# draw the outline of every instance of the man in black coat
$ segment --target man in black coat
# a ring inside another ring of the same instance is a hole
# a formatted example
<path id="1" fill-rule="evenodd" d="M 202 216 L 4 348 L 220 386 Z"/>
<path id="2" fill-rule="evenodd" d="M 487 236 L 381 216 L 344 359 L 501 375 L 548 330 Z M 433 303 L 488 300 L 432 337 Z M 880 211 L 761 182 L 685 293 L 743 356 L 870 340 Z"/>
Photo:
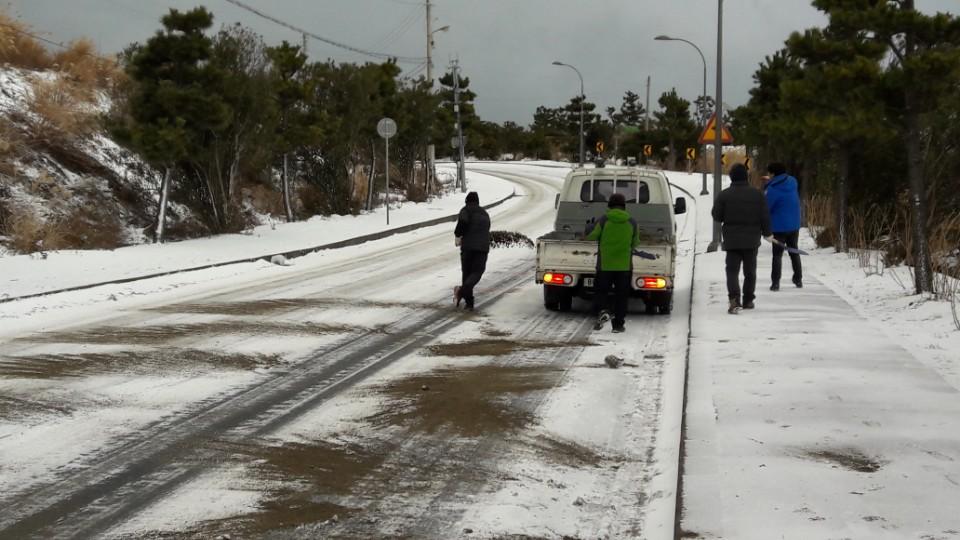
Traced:
<path id="1" fill-rule="evenodd" d="M 460 212 L 455 230 L 455 242 L 461 249 L 462 284 L 454 288 L 454 299 L 457 307 L 463 299 L 468 310 L 473 310 L 475 302 L 474 293 L 474 288 L 480 280 L 484 272 L 490 247 L 490 219 L 485 209 L 480 206 L 478 194 L 474 191 L 466 195 L 465 206 Z"/>
<path id="2" fill-rule="evenodd" d="M 722 223 L 722 244 L 726 254 L 726 273 L 729 302 L 728 312 L 732 314 L 738 313 L 742 309 L 753 309 L 756 283 L 757 255 L 762 236 L 772 240 L 770 218 L 766 199 L 762 192 L 749 185 L 747 169 L 743 164 L 737 164 L 730 169 L 731 186 L 720 193 L 712 210 L 713 219 Z M 739 276 L 742 264 L 744 277 L 742 303 Z"/>

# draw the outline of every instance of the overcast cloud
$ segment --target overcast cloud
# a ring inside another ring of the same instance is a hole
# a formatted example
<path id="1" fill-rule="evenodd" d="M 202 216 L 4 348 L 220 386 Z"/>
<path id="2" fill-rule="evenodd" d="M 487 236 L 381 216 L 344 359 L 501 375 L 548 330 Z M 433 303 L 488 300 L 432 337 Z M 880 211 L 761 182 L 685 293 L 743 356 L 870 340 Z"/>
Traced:
<path id="1" fill-rule="evenodd" d="M 647 75 L 651 77 L 651 106 L 655 110 L 657 96 L 673 87 L 690 101 L 701 93 L 703 65 L 696 51 L 685 43 L 653 41 L 659 33 L 687 39 L 699 45 L 707 59 L 709 95 L 715 94 L 717 0 L 434 0 L 434 28 L 450 24 L 450 32 L 436 34 L 435 76 L 445 70 L 451 58 L 458 57 L 477 97 L 477 110 L 483 118 L 499 122 L 511 120 L 527 126 L 537 105 L 560 106 L 579 92 L 579 82 L 573 70 L 550 65 L 556 59 L 576 66 L 584 76 L 587 98 L 601 106 L 618 105 L 626 89 L 645 96 Z M 103 52 L 114 53 L 133 41 L 144 41 L 159 28 L 159 18 L 170 8 L 186 9 L 203 4 L 216 15 L 216 25 L 238 22 L 256 29 L 270 45 L 285 40 L 299 43 L 301 35 L 255 16 L 223 0 L 12 0 L 12 12 L 47 37 L 60 42 L 89 36 Z M 426 44 L 423 4 L 412 0 L 245 0 L 248 4 L 317 34 L 358 47 L 404 56 L 424 56 Z M 778 50 L 792 31 L 825 24 L 825 18 L 805 0 L 726 0 L 724 11 L 724 102 L 736 107 L 747 100 L 753 73 L 764 57 Z M 314 60 L 363 61 L 364 57 L 311 40 L 308 51 Z M 960 12 L 958 0 L 917 0 L 919 10 Z M 403 65 L 413 71 L 417 65 Z"/>

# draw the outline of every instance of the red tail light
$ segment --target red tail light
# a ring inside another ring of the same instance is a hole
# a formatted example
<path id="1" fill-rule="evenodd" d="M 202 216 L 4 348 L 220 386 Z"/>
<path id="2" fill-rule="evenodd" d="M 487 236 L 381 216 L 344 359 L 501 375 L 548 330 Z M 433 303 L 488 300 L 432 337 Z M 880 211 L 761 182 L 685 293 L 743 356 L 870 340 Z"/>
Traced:
<path id="1" fill-rule="evenodd" d="M 571 285 L 573 282 L 573 276 L 568 274 L 560 273 L 545 273 L 542 280 L 546 283 L 558 285 Z"/>
<path id="2" fill-rule="evenodd" d="M 636 283 L 638 288 L 649 289 L 663 289 L 667 287 L 667 282 L 665 278 L 659 277 L 640 277 L 642 278 L 637 278 Z"/>

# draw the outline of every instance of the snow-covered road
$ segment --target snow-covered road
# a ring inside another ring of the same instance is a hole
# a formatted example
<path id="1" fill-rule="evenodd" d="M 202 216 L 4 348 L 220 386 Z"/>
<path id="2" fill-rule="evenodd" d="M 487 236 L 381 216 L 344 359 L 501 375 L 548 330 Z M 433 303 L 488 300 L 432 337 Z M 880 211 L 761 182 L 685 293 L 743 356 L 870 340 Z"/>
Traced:
<path id="1" fill-rule="evenodd" d="M 200 536 L 235 530 L 253 535 L 300 526 L 294 537 L 408 534 L 439 538 L 512 534 L 589 536 L 672 535 L 683 367 L 694 231 L 684 220 L 676 308 L 673 317 L 631 316 L 627 335 L 588 337 L 585 312 L 547 314 L 532 279 L 532 251 L 524 248 L 494 249 L 478 294 L 480 315 L 470 316 L 449 309 L 449 289 L 459 278 L 459 263 L 449 224 L 295 260 L 295 266 L 240 265 L 101 290 L 73 293 L 10 307 L 0 346 L 0 464 L 0 536 L 137 537 L 162 530 Z M 554 196 L 567 170 L 550 166 L 483 164 L 471 171 L 471 187 L 484 196 L 483 182 L 514 182 L 523 195 L 492 211 L 494 227 L 537 237 L 552 226 Z M 596 369 L 611 351 L 627 356 L 629 367 L 618 371 Z"/>

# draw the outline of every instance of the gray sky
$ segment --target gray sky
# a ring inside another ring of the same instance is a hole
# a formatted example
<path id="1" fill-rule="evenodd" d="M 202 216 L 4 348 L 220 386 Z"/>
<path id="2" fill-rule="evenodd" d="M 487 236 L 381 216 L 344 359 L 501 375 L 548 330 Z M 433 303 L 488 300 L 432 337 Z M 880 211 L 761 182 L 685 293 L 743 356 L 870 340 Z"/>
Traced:
<path id="1" fill-rule="evenodd" d="M 653 41 L 661 33 L 696 42 L 707 58 L 708 94 L 715 94 L 717 1 L 708 0 L 434 0 L 434 28 L 450 24 L 450 32 L 436 34 L 434 55 L 435 75 L 440 75 L 452 58 L 457 56 L 478 97 L 476 103 L 481 118 L 501 122 L 509 119 L 527 126 L 537 105 L 559 106 L 579 92 L 579 80 L 571 69 L 550 65 L 555 59 L 574 65 L 583 73 L 587 98 L 601 107 L 618 106 L 626 89 L 645 96 L 646 77 L 651 76 L 651 108 L 655 110 L 657 96 L 673 87 L 689 101 L 701 93 L 703 65 L 696 51 L 686 43 Z M 159 17 L 171 7 L 186 9 L 203 4 L 216 15 L 215 25 L 238 22 L 256 29 L 270 45 L 285 40 L 299 43 L 300 35 L 221 0 L 7 0 L 14 14 L 51 40 L 62 41 L 87 36 L 105 53 L 116 52 L 133 41 L 144 41 L 160 27 Z M 416 0 L 245 0 L 248 4 L 319 35 L 354 46 L 404 56 L 425 56 L 425 8 Z M 792 31 L 825 24 L 825 19 L 805 0 L 726 0 L 724 8 L 724 102 L 736 107 L 747 100 L 753 73 L 764 57 L 778 50 Z M 308 50 L 314 60 L 363 61 L 365 57 L 312 40 Z M 960 13 L 958 0 L 917 0 L 919 10 Z"/>

